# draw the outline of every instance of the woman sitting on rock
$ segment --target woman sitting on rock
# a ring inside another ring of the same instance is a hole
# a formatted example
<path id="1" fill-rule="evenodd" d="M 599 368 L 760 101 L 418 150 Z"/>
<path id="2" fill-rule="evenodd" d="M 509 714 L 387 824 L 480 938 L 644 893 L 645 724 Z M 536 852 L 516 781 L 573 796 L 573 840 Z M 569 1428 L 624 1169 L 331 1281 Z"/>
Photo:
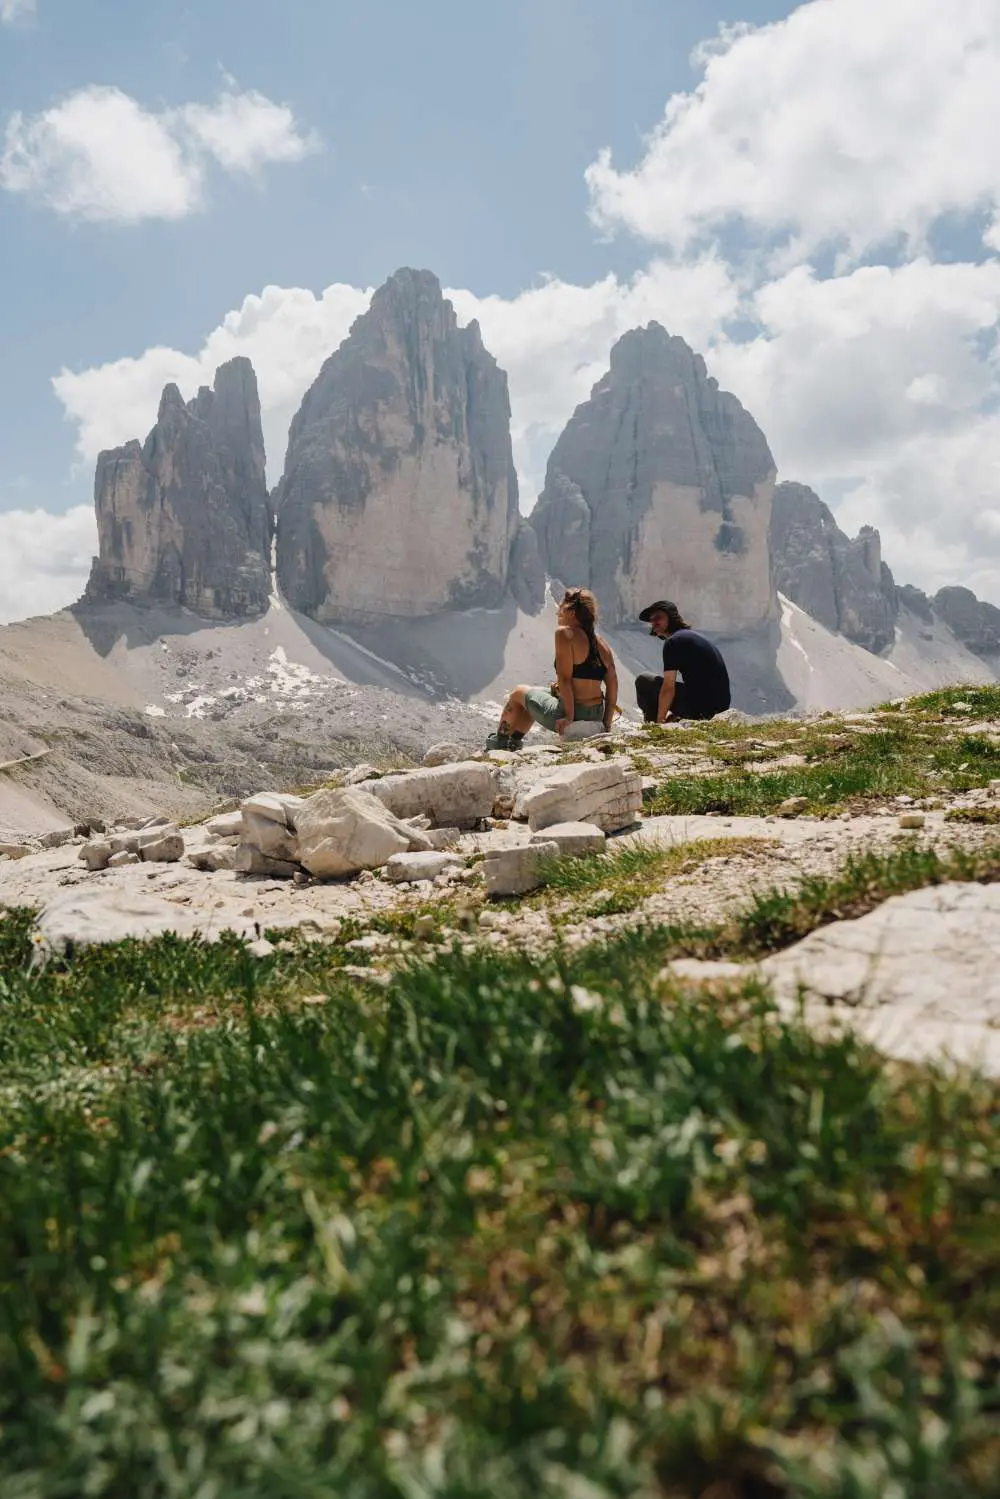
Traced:
<path id="1" fill-rule="evenodd" d="M 518 750 L 532 722 L 561 735 L 573 721 L 602 722 L 605 731 L 610 730 L 616 710 L 618 686 L 614 655 L 605 641 L 596 634 L 597 602 L 592 592 L 582 588 L 567 589 L 559 607 L 555 643 L 556 680 L 549 688 L 518 686 L 512 691 L 503 710 L 497 732 L 488 738 L 487 749 Z"/>

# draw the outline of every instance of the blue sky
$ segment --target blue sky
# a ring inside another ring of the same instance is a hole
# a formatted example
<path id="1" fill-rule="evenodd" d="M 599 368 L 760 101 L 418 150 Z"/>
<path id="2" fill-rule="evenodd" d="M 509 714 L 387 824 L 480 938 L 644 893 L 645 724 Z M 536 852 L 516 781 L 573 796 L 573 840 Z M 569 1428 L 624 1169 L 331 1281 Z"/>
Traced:
<path id="1" fill-rule="evenodd" d="M 601 368 L 623 322 L 656 316 L 703 348 L 712 366 L 763 423 L 785 475 L 820 485 L 850 523 L 873 519 L 902 556 L 902 574 L 929 585 L 966 576 L 1000 595 L 1000 522 L 977 522 L 997 469 L 1000 441 L 988 420 L 996 395 L 997 257 L 990 230 L 1000 193 L 1000 155 L 968 133 L 1000 73 L 967 82 L 980 54 L 995 69 L 1000 53 L 997 0 L 955 0 L 947 38 L 936 34 L 930 0 L 823 0 L 798 7 L 755 0 L 505 0 L 504 4 L 390 0 L 201 0 L 196 4 L 140 5 L 113 0 L 0 0 L 0 252 L 5 332 L 0 348 L 0 540 L 8 543 L 0 572 L 0 618 L 72 597 L 88 542 L 79 507 L 88 504 L 95 447 L 147 431 L 162 377 L 184 378 L 228 348 L 223 319 L 233 312 L 263 382 L 271 480 L 278 478 L 286 418 L 313 373 L 324 336 L 336 344 L 369 289 L 402 263 L 432 267 L 510 371 L 526 509 L 555 432 Z M 970 492 L 968 527 L 956 537 L 932 508 L 943 484 Z M 177 195 L 168 201 L 156 182 L 157 147 L 179 152 Z M 938 431 L 950 456 L 930 485 L 920 443 Z M 245 132 L 222 107 L 263 123 L 260 151 L 237 161 Z M 96 131 L 88 160 L 66 157 L 66 140 L 79 128 Z M 858 363 L 882 379 L 877 400 L 856 401 Z M 58 549 L 62 562 L 36 591 L 24 579 Z M 963 135 L 973 161 L 930 160 Z M 72 526 L 29 522 L 33 512 L 76 514 Z M 129 172 L 149 210 L 129 210 Z M 724 45 L 691 59 L 723 27 L 731 27 Z M 245 303 L 268 286 L 279 290 L 260 308 Z M 60 370 L 79 378 L 54 389 Z M 539 345 L 538 322 L 555 331 Z"/>

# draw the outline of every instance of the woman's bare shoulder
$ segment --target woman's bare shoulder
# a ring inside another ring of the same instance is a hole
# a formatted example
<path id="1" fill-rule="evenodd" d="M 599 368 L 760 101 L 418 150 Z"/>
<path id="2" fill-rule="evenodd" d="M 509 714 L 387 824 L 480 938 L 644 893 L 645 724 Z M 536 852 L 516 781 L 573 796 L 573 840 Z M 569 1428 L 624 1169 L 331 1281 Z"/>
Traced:
<path id="1" fill-rule="evenodd" d="M 613 652 L 607 641 L 602 637 L 597 637 L 598 650 L 606 662 L 614 662 L 614 657 Z"/>

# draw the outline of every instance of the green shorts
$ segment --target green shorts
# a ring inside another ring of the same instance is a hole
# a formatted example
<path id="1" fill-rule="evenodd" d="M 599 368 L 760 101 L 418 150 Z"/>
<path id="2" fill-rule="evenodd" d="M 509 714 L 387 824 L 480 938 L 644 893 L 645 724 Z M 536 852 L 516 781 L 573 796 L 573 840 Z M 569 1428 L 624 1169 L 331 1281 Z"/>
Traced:
<path id="1" fill-rule="evenodd" d="M 547 688 L 528 688 L 524 696 L 525 705 L 534 722 L 555 733 L 557 722 L 566 715 L 561 699 L 554 695 Z M 604 721 L 604 702 L 586 705 L 575 704 L 574 721 Z"/>

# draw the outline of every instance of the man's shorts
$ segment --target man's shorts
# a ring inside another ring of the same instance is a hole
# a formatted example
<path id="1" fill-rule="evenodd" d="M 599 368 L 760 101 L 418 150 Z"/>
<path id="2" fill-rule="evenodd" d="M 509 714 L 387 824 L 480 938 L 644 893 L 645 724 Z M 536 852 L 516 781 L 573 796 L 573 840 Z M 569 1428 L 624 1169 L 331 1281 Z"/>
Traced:
<path id="1" fill-rule="evenodd" d="M 545 688 L 528 688 L 524 694 L 525 705 L 534 722 L 545 729 L 555 732 L 557 722 L 566 716 L 562 701 Z M 604 721 L 604 703 L 588 705 L 575 704 L 574 721 Z"/>

